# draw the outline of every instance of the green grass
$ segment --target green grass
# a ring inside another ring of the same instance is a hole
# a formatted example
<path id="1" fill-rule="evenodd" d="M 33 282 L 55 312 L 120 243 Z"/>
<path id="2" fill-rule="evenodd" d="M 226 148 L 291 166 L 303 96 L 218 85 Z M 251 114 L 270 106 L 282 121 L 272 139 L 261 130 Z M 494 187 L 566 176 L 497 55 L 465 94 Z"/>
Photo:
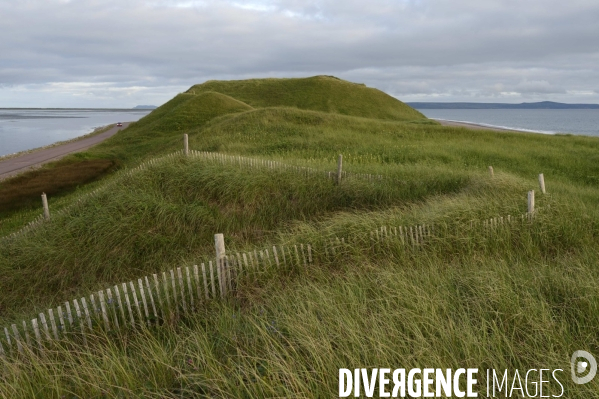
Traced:
<path id="1" fill-rule="evenodd" d="M 65 162 L 58 162 L 51 168 L 45 168 L 34 170 L 10 179 L 0 186 L 0 215 L 9 214 L 16 209 L 39 207 L 40 202 L 39 195 L 44 192 L 51 196 L 58 193 L 63 194 L 76 187 L 90 182 L 116 166 L 112 161 L 104 159 L 95 159 L 93 160 L 83 160 L 77 163 Z"/>
<path id="2" fill-rule="evenodd" d="M 560 376 L 568 398 L 593 398 L 599 388 L 599 379 L 581 387 L 571 383 L 569 357 L 578 348 L 599 355 L 599 276 L 598 139 L 590 137 L 541 135 L 468 130 L 431 124 L 407 111 L 401 103 L 362 101 L 377 91 L 327 77 L 304 79 L 209 82 L 191 88 L 100 146 L 80 155 L 80 159 L 117 159 L 127 169 L 142 160 L 182 149 L 182 133 L 189 133 L 191 149 L 249 156 L 334 172 L 338 154 L 343 153 L 344 167 L 349 172 L 383 174 L 387 179 L 370 181 L 349 177 L 338 186 L 321 176 L 261 168 L 251 169 L 181 156 L 123 177 L 118 173 L 49 202 L 52 210 L 66 207 L 92 188 L 115 183 L 29 234 L 0 244 L 0 319 L 6 324 L 112 284 L 180 266 L 197 264 L 213 252 L 213 234 L 224 233 L 228 251 L 262 248 L 277 243 L 311 243 L 317 248 L 334 236 L 358 238 L 333 259 L 319 257 L 306 269 L 272 270 L 255 279 L 242 280 L 230 300 L 210 303 L 196 314 L 146 331 L 127 329 L 90 339 L 90 348 L 66 341 L 45 353 L 2 364 L 0 397 L 164 397 L 173 398 L 206 397 L 335 397 L 339 368 L 479 367 L 481 386 L 485 386 L 484 369 L 563 368 Z M 393 244 L 372 252 L 368 233 L 379 226 L 423 224 L 436 225 L 435 236 L 418 250 Z M 519 222 L 490 234 L 469 221 L 525 213 L 527 191 L 537 188 L 537 175 L 544 172 L 549 195 L 536 194 L 538 213 L 533 224 Z M 34 217 L 30 211 L 15 212 L 3 232 L 13 231 L 18 220 Z M 488 165 L 495 168 L 495 178 L 488 177 Z M 345 94 L 356 88 L 355 98 Z"/>
<path id="3" fill-rule="evenodd" d="M 427 120 L 422 114 L 392 97 L 378 90 L 359 84 L 349 82 L 330 76 L 316 76 L 302 79 L 255 79 L 235 81 L 208 81 L 199 85 L 192 86 L 186 93 L 197 94 L 212 91 L 224 94 L 235 98 L 255 108 L 280 107 L 289 107 L 345 115 L 358 116 L 377 119 L 400 120 Z"/>

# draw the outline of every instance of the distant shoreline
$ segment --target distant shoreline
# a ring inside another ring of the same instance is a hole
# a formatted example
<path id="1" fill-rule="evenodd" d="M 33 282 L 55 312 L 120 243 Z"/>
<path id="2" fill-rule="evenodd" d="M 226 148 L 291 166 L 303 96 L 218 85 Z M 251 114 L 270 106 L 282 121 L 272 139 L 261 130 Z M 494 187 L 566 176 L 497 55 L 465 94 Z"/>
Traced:
<path id="1" fill-rule="evenodd" d="M 55 161 L 67 155 L 77 152 L 84 151 L 91 147 L 100 143 L 116 134 L 121 130 L 126 128 L 132 122 L 123 122 L 123 127 L 118 127 L 114 124 L 108 125 L 97 129 L 93 132 L 73 139 L 59 142 L 46 146 L 8 155 L 0 158 L 0 181 L 17 175 L 24 172 L 41 166 L 49 162 Z"/>
<path id="2" fill-rule="evenodd" d="M 524 110 L 522 109 L 533 110 L 531 109 L 544 110 L 571 109 L 582 109 L 599 110 L 599 104 L 571 104 L 546 101 L 542 102 L 524 103 L 515 104 L 511 103 L 482 103 L 460 102 L 406 102 L 406 104 L 418 110 L 431 109 L 503 109 Z"/>
<path id="3" fill-rule="evenodd" d="M 552 133 L 546 133 L 521 130 L 482 125 L 470 122 L 464 122 L 452 121 L 440 119 L 430 118 L 438 122 L 444 126 L 457 127 L 461 127 L 470 129 L 483 130 L 487 130 L 507 132 L 529 133 L 548 134 L 554 134 Z"/>

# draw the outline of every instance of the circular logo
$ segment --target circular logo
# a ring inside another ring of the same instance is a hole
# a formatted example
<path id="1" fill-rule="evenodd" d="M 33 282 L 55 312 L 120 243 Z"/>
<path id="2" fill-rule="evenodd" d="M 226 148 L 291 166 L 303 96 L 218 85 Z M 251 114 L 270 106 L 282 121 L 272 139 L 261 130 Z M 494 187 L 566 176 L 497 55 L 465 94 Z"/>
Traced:
<path id="1" fill-rule="evenodd" d="M 597 372 L 597 363 L 595 358 L 588 352 L 582 350 L 578 350 L 573 353 L 571 360 L 571 370 L 573 382 L 577 384 L 585 384 L 591 381 L 595 376 Z M 580 376 L 587 372 L 589 372 L 584 376 Z"/>

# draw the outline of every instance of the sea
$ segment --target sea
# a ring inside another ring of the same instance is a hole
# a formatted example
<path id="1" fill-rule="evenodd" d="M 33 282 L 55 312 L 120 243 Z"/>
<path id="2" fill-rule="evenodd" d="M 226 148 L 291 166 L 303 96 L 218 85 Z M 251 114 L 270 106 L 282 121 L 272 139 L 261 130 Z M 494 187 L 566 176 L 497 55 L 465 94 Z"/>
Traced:
<path id="1" fill-rule="evenodd" d="M 96 128 L 115 123 L 136 121 L 148 114 L 152 110 L 144 109 L 12 109 L 0 108 L 0 157 L 15 153 L 49 145 L 59 141 L 69 140 L 93 132 Z"/>
<path id="2" fill-rule="evenodd" d="M 49 145 L 59 141 L 69 140 L 92 132 L 96 128 L 118 122 L 136 121 L 152 111 L 145 109 L 0 109 L 0 157 L 15 153 Z M 590 136 L 599 136 L 599 109 L 524 109 L 520 110 L 510 109 L 423 109 L 419 111 L 430 118 L 444 120 L 479 124 L 484 126 L 495 127 L 547 134 L 566 133 Z"/>
<path id="3" fill-rule="evenodd" d="M 555 134 L 559 133 L 592 136 L 599 136 L 599 109 L 419 109 L 419 111 L 429 118 L 450 121 L 472 123 L 484 126 L 511 129 L 546 134 Z"/>

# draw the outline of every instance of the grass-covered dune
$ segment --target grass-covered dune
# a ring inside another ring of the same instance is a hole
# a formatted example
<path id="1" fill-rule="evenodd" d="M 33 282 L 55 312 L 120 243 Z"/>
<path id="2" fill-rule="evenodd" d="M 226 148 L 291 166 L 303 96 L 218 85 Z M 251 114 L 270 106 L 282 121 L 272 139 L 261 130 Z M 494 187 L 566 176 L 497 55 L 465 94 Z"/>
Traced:
<path id="1" fill-rule="evenodd" d="M 123 170 L 182 148 L 182 133 L 188 133 L 191 149 L 307 166 L 322 172 L 304 175 L 293 170 L 248 167 L 180 155 L 127 175 L 117 173 L 49 201 L 52 211 L 66 210 L 31 232 L 0 243 L 0 318 L 4 325 L 32 317 L 50 307 L 102 288 L 175 267 L 197 264 L 214 252 L 213 234 L 224 233 L 228 251 L 264 248 L 273 244 L 311 243 L 320 248 L 333 237 L 353 238 L 352 244 L 332 259 L 321 258 L 305 269 L 273 270 L 239 283 L 229 300 L 208 302 L 196 314 L 143 331 L 127 329 L 88 339 L 88 347 L 66 341 L 39 356 L 1 361 L 0 397 L 108 397 L 225 398 L 304 397 L 327 398 L 338 395 L 338 368 L 480 368 L 480 386 L 486 386 L 484 369 L 564 369 L 560 377 L 567 398 L 592 398 L 599 389 L 599 378 L 581 387 L 571 382 L 569 356 L 581 348 L 599 356 L 599 224 L 597 175 L 597 138 L 477 131 L 439 126 L 378 91 L 326 76 L 304 79 L 274 79 L 206 83 L 192 87 L 103 144 L 76 159 L 114 159 Z M 368 234 L 377 227 L 423 224 L 436 226 L 433 236 L 417 249 L 390 244 L 373 251 Z M 549 194 L 536 193 L 537 214 L 532 222 L 522 221 L 491 231 L 470 222 L 526 212 L 526 192 L 537 187 L 537 174 L 544 173 Z M 340 152 L 347 172 L 383 175 L 384 179 L 363 179 L 351 175 L 337 185 L 323 173 L 334 170 Z M 13 231 L 35 214 L 26 208 L 0 220 L 2 235 Z M 100 192 L 74 204 L 81 195 L 97 187 Z M 494 178 L 486 170 L 490 164 L 496 169 Z M 547 392 L 559 396 L 559 385 Z"/>
<path id="2" fill-rule="evenodd" d="M 316 76 L 302 79 L 256 79 L 233 81 L 208 81 L 199 85 L 192 86 L 186 93 L 197 94 L 212 91 L 228 95 L 256 108 L 277 107 L 288 107 L 354 116 L 401 121 L 426 119 L 421 113 L 406 105 L 394 98 L 378 90 L 359 84 L 349 82 L 330 76 Z"/>

